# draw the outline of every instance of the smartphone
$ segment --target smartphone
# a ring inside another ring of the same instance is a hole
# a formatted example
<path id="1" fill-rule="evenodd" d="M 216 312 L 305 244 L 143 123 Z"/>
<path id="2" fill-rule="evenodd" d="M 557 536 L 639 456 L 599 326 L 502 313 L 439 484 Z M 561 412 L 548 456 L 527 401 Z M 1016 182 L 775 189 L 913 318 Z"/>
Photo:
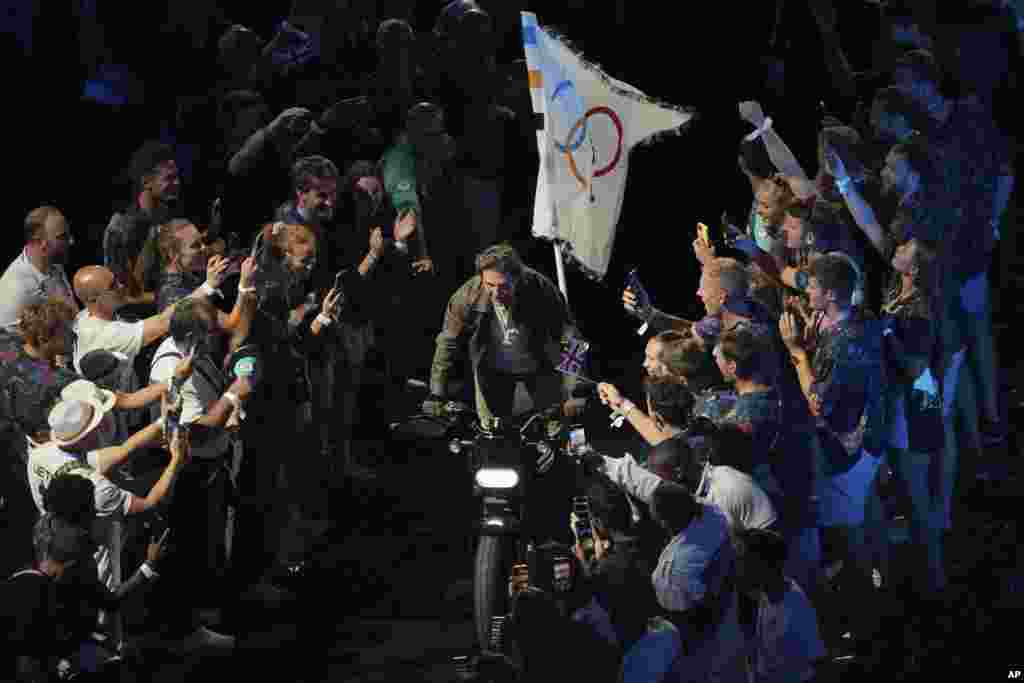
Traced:
<path id="1" fill-rule="evenodd" d="M 570 453 L 578 453 L 584 451 L 587 445 L 585 429 L 581 427 L 571 431 L 569 435 L 569 444 L 568 446 Z"/>
<path id="2" fill-rule="evenodd" d="M 577 543 L 586 550 L 588 541 L 592 549 L 593 537 L 589 500 L 587 496 L 579 496 L 573 498 L 573 512 L 575 516 L 575 521 L 573 526 L 573 530 Z"/>
<path id="3" fill-rule="evenodd" d="M 650 297 L 639 278 L 638 269 L 634 268 L 627 274 L 626 283 L 627 288 L 631 290 L 637 299 L 637 310 L 642 314 L 650 309 L 651 303 Z"/>

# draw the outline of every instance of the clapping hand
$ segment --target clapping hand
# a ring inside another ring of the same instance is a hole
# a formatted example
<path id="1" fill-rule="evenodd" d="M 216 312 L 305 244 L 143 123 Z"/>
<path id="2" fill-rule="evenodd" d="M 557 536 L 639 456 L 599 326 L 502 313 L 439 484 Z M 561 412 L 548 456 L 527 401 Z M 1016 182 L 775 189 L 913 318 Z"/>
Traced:
<path id="1" fill-rule="evenodd" d="M 802 348 L 803 341 L 798 322 L 795 315 L 790 312 L 785 312 L 780 316 L 779 327 L 780 335 L 785 346 L 791 351 Z"/>

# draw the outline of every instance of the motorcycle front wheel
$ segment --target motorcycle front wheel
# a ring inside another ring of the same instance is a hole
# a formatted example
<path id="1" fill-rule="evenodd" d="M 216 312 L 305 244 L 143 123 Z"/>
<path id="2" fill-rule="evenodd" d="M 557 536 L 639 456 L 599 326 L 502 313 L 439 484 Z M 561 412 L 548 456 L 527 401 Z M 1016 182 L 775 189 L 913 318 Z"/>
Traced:
<path id="1" fill-rule="evenodd" d="M 515 540 L 507 536 L 480 536 L 476 554 L 474 574 L 474 617 L 478 640 L 482 649 L 490 650 L 491 617 L 509 614 L 508 584 L 515 553 Z"/>

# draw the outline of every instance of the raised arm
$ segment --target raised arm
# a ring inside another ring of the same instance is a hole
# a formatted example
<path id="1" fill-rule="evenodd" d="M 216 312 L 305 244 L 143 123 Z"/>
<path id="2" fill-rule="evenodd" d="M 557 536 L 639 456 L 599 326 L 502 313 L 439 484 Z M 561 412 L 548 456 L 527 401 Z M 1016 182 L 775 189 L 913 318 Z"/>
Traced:
<path id="1" fill-rule="evenodd" d="M 627 493 L 645 503 L 650 504 L 655 489 L 664 482 L 662 478 L 640 466 L 629 453 L 621 458 L 604 457 L 605 465 L 605 473 L 608 478 Z"/>
<path id="2" fill-rule="evenodd" d="M 179 437 L 171 443 L 171 459 L 160 478 L 144 498 L 133 495 L 127 514 L 135 514 L 145 512 L 159 504 L 171 491 L 179 473 L 186 463 L 189 455 L 189 446 L 183 432 L 179 432 Z"/>
<path id="3" fill-rule="evenodd" d="M 162 438 L 164 422 L 162 418 L 128 438 L 123 444 L 94 451 L 89 455 L 90 464 L 102 475 L 106 476 L 111 469 L 125 462 L 136 451 L 157 442 Z"/>
<path id="4" fill-rule="evenodd" d="M 798 198 L 805 200 L 816 195 L 816 188 L 793 153 L 775 130 L 770 121 L 765 116 L 759 103 L 752 101 L 747 101 L 739 103 L 739 111 L 742 118 L 751 124 L 755 126 L 755 132 L 751 134 L 760 137 L 764 143 L 769 157 L 776 168 L 788 181 Z"/>
<path id="5" fill-rule="evenodd" d="M 878 222 L 876 215 L 872 208 L 864 199 L 856 185 L 850 177 L 841 159 L 833 149 L 829 148 L 825 152 L 825 158 L 828 172 L 836 179 L 836 185 L 857 225 L 868 238 L 872 245 L 884 260 L 888 260 L 893 248 L 893 241 Z"/>

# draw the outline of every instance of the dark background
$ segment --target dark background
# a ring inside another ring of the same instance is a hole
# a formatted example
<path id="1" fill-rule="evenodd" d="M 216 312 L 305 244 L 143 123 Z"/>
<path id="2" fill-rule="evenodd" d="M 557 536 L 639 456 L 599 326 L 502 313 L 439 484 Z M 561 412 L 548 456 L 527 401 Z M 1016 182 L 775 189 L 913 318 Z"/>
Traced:
<path id="1" fill-rule="evenodd" d="M 569 296 L 585 335 L 595 343 L 595 372 L 608 377 L 637 368 L 643 352 L 633 324 L 622 314 L 618 299 L 625 270 L 637 265 L 658 306 L 682 315 L 698 316 L 700 305 L 695 296 L 697 269 L 689 246 L 696 220 L 713 221 L 725 210 L 742 219 L 750 205 L 749 185 L 735 167 L 735 149 L 750 126 L 739 120 L 735 106 L 741 99 L 758 99 L 809 171 L 813 171 L 814 131 L 819 115 L 818 101 L 829 99 L 829 83 L 815 26 L 804 3 L 788 3 L 784 34 L 774 51 L 788 60 L 787 90 L 769 80 L 761 64 L 775 20 L 775 3 L 702 3 L 694 5 L 548 1 L 528 3 L 543 24 L 559 28 L 589 60 L 659 100 L 697 109 L 698 117 L 685 132 L 633 150 L 630 177 L 611 266 L 604 283 L 596 283 L 570 271 Z M 94 259 L 110 213 L 128 199 L 116 181 L 132 151 L 144 138 L 158 136 L 175 117 L 177 95 L 202 95 L 209 89 L 217 37 L 230 22 L 245 23 L 268 39 L 292 3 L 206 3 L 193 10 L 163 3 L 128 4 L 97 2 L 94 15 L 102 30 L 102 40 L 63 3 L 8 3 L 22 21 L 9 21 L 2 38 L 8 75 L 8 219 L 11 229 L 0 256 L 6 263 L 20 249 L 19 223 L 27 211 L 43 202 L 58 205 L 70 219 L 78 241 L 71 269 Z M 86 80 L 96 80 L 99 62 L 117 64 L 127 74 L 124 105 L 101 104 L 81 97 Z M 523 58 L 516 3 L 480 2 L 490 6 L 501 31 L 500 58 L 507 62 Z M 841 3 L 847 25 L 857 22 L 856 43 L 850 46 L 851 61 L 876 32 L 867 3 Z M 555 275 L 551 247 L 530 238 L 525 224 L 517 242 L 533 265 Z M 414 29 L 429 33 L 442 2 L 424 0 L 414 3 Z M 182 15 L 202 30 L 180 28 Z"/>

